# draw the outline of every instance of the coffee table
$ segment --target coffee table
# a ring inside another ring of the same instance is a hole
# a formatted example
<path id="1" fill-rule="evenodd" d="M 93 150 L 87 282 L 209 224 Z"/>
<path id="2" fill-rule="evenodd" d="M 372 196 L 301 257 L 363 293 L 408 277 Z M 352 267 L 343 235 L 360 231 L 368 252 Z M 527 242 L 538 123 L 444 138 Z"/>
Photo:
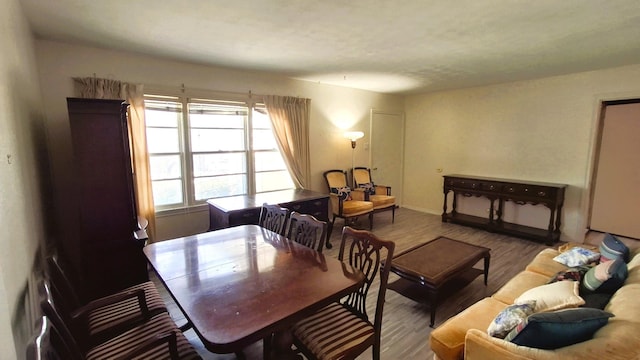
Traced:
<path id="1" fill-rule="evenodd" d="M 437 305 L 446 295 L 467 285 L 479 275 L 484 273 L 484 284 L 487 285 L 490 260 L 490 249 L 485 247 L 470 244 L 445 237 L 439 237 L 431 241 L 415 246 L 394 256 L 392 260 L 391 271 L 402 278 L 394 284 L 389 284 L 389 288 L 407 297 L 420 302 L 428 301 L 431 313 L 430 322 L 430 327 L 433 327 Z M 484 271 L 473 267 L 480 259 L 484 259 Z"/>

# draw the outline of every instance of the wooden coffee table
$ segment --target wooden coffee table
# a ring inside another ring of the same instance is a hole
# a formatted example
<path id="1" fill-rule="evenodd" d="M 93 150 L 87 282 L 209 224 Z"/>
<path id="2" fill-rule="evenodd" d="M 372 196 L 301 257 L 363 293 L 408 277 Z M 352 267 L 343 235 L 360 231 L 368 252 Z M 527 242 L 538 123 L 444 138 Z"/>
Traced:
<path id="1" fill-rule="evenodd" d="M 430 327 L 433 327 L 437 305 L 446 295 L 467 285 L 480 274 L 484 273 L 484 284 L 487 285 L 490 260 L 490 248 L 483 247 L 444 237 L 439 237 L 431 241 L 415 246 L 394 256 L 392 260 L 391 271 L 402 278 L 396 282 L 389 284 L 389 288 L 416 301 L 422 302 L 428 301 L 431 313 L 430 322 Z M 479 260 L 484 258 L 484 271 L 473 267 Z"/>

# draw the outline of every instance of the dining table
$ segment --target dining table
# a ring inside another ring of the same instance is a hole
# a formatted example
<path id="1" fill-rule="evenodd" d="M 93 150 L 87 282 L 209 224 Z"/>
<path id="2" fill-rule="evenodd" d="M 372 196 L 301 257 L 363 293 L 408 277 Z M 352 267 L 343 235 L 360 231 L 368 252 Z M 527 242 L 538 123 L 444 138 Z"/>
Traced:
<path id="1" fill-rule="evenodd" d="M 242 225 L 149 244 L 143 250 L 150 264 L 208 351 L 216 353 L 237 353 L 252 343 L 274 337 L 281 339 L 272 351 L 285 353 L 291 350 L 290 338 L 287 333 L 291 326 L 301 319 L 355 291 L 361 286 L 364 276 L 359 270 L 337 259 L 302 245 L 257 225 Z"/>

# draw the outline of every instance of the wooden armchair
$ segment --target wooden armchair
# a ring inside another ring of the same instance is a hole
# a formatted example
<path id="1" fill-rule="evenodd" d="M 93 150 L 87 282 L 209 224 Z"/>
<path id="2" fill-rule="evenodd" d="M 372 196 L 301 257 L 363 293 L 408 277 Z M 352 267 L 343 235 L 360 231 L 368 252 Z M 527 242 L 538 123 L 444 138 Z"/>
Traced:
<path id="1" fill-rule="evenodd" d="M 365 195 L 364 191 L 351 191 L 348 185 L 346 172 L 342 170 L 327 170 L 323 174 L 329 190 L 330 200 L 333 217 L 330 225 L 328 228 L 328 233 L 326 247 L 331 248 L 329 240 L 331 236 L 336 217 L 345 219 L 345 225 L 354 220 L 359 216 L 367 215 L 369 218 L 369 230 L 371 230 L 373 225 L 373 203 L 365 200 Z"/>
<path id="2" fill-rule="evenodd" d="M 365 193 L 365 200 L 373 202 L 374 212 L 390 210 L 392 211 L 392 223 L 395 221 L 395 208 L 396 210 L 395 196 L 391 196 L 391 187 L 389 186 L 374 184 L 371 178 L 370 169 L 365 167 L 355 167 L 353 170 L 353 177 L 355 185 L 358 189 L 362 189 Z"/>
<path id="3" fill-rule="evenodd" d="M 152 358 L 175 359 L 202 359 L 197 352 L 175 324 L 169 314 L 165 312 L 149 316 L 145 322 L 126 331 L 106 339 L 99 343 L 92 343 L 84 342 L 71 330 L 63 317 L 59 312 L 47 279 L 42 279 L 38 287 L 40 299 L 40 305 L 45 317 L 41 322 L 40 332 L 30 345 L 27 354 L 35 359 L 41 359 L 43 353 L 47 359 L 48 354 L 60 354 L 65 359 L 143 359 Z M 49 352 L 46 346 L 53 347 L 53 351 Z"/>
<path id="4" fill-rule="evenodd" d="M 75 291 L 69 275 L 64 271 L 59 256 L 55 255 L 47 258 L 47 265 L 46 274 L 50 280 L 51 291 L 56 298 L 59 313 L 68 323 L 68 327 L 84 342 L 96 344 L 123 332 L 144 322 L 150 317 L 159 313 L 167 313 L 167 309 L 154 284 L 150 281 L 130 287 L 112 295 L 87 302 L 82 302 Z"/>
<path id="5" fill-rule="evenodd" d="M 357 230 L 344 226 L 338 259 L 362 271 L 365 276 L 363 284 L 358 290 L 341 300 L 322 309 L 294 325 L 292 331 L 296 348 L 305 355 L 306 359 L 354 359 L 371 346 L 374 360 L 380 359 L 382 317 L 388 278 L 395 246 L 394 242 L 381 240 L 369 231 L 363 230 Z M 369 289 L 377 290 L 376 303 L 373 321 L 368 317 L 366 302 Z M 377 276 L 379 280 L 379 287 L 370 287 Z M 383 256 L 387 258 L 383 263 Z"/>

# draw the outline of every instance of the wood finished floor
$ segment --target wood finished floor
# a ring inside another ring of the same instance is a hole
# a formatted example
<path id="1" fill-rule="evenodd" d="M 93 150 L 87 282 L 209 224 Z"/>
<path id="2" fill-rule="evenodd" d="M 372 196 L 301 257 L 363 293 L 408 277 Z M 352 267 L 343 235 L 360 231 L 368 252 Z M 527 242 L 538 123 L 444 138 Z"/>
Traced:
<path id="1" fill-rule="evenodd" d="M 435 327 L 479 300 L 494 293 L 514 275 L 522 270 L 545 245 L 531 241 L 442 222 L 440 216 L 401 208 L 396 211 L 395 223 L 391 224 L 391 212 L 383 212 L 375 215 L 373 231 L 378 237 L 396 242 L 396 254 L 417 244 L 429 241 L 439 236 L 444 236 L 491 248 L 491 260 L 488 285 L 484 285 L 482 276 L 479 276 L 467 286 L 451 295 L 438 305 L 435 323 Z M 387 290 L 384 310 L 381 343 L 381 359 L 431 359 L 433 354 L 429 347 L 428 340 L 431 329 L 429 325 L 430 314 L 429 306 L 409 299 L 391 290 Z M 212 354 L 205 349 L 193 330 L 188 330 L 184 334 L 198 350 L 204 359 L 221 360 L 237 359 L 235 354 Z M 151 275 L 166 302 L 173 318 L 179 326 L 186 322 L 183 315 L 157 278 Z M 334 248 L 323 251 L 327 255 L 337 257 L 340 238 L 340 230 L 343 225 L 342 219 L 338 219 L 331 239 Z M 262 359 L 262 343 L 255 343 L 244 350 L 246 360 Z M 371 351 L 369 349 L 357 359 L 367 360 L 372 358 Z M 362 219 L 355 227 L 368 227 L 367 220 Z M 390 274 L 389 283 L 399 279 L 398 275 Z M 375 299 L 368 301 L 368 307 L 375 307 Z M 483 262 L 481 261 L 475 266 L 481 269 Z M 372 292 L 376 294 L 377 287 L 375 283 Z M 373 314 L 373 310 L 369 309 L 369 314 Z"/>

